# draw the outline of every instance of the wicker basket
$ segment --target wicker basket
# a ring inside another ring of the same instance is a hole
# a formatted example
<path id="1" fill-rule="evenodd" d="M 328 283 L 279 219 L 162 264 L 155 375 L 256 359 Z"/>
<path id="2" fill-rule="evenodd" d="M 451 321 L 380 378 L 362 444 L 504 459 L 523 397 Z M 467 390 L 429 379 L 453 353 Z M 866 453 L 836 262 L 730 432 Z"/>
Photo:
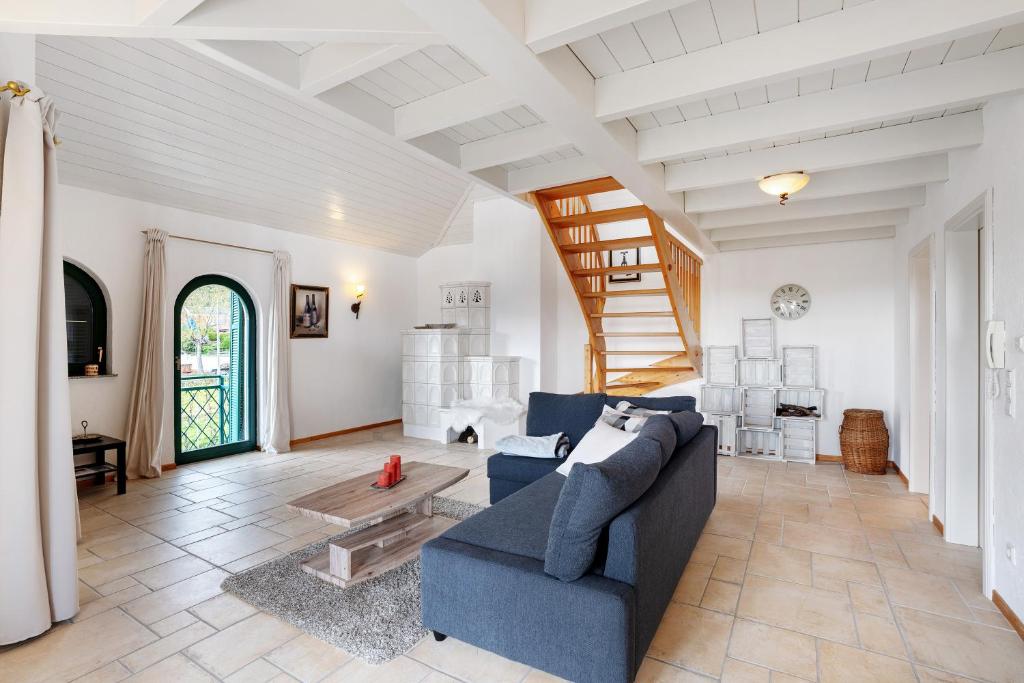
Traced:
<path id="1" fill-rule="evenodd" d="M 844 418 L 840 430 L 840 442 L 843 466 L 849 471 L 865 474 L 886 474 L 889 443 L 889 435 L 885 425 L 883 412 L 879 410 L 863 409 L 849 409 L 844 411 Z"/>

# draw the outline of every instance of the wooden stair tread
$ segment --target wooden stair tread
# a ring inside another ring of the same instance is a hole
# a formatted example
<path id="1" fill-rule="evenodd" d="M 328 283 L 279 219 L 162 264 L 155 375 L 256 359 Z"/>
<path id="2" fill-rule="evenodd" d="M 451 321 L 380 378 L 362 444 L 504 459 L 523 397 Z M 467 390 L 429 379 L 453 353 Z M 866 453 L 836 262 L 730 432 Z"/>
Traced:
<path id="1" fill-rule="evenodd" d="M 655 381 L 645 381 L 647 382 L 618 383 L 610 384 L 606 387 L 608 390 L 629 388 L 652 387 L 660 386 L 660 383 Z"/>
<path id="2" fill-rule="evenodd" d="M 610 290 L 598 292 L 586 292 L 581 295 L 586 298 L 604 298 L 619 297 L 642 296 L 666 296 L 668 292 L 667 289 L 659 288 L 649 289 L 629 290 L 625 289 L 619 290 Z"/>
<path id="3" fill-rule="evenodd" d="M 537 191 L 537 195 L 546 200 L 552 200 L 608 192 L 622 189 L 622 185 L 612 177 L 606 177 L 557 186 Z"/>
<path id="4" fill-rule="evenodd" d="M 653 337 L 679 337 L 679 332 L 600 332 L 595 335 L 601 337 L 626 337 L 630 338 Z"/>
<path id="5" fill-rule="evenodd" d="M 573 276 L 578 277 L 589 277 L 607 274 L 645 272 L 661 272 L 661 267 L 660 263 L 652 263 L 633 266 L 619 266 L 579 269 L 572 272 Z"/>
<path id="6" fill-rule="evenodd" d="M 693 366 L 672 366 L 652 367 L 637 367 L 615 368 L 606 368 L 606 372 L 613 373 L 623 372 L 630 373 L 638 373 L 676 371 L 684 372 L 693 370 Z"/>
<path id="7" fill-rule="evenodd" d="M 681 356 L 685 355 L 685 350 L 640 350 L 642 351 L 614 350 L 610 351 L 606 350 L 595 350 L 594 353 L 609 356 L 628 356 L 651 355 L 661 356 L 672 355 Z"/>
<path id="8" fill-rule="evenodd" d="M 563 228 L 610 223 L 630 220 L 643 219 L 647 217 L 647 208 L 642 205 L 637 205 L 582 213 L 564 216 L 553 217 L 548 220 L 553 227 Z"/>
<path id="9" fill-rule="evenodd" d="M 654 240 L 652 236 L 638 236 L 625 238 L 606 240 L 601 240 L 577 244 L 563 244 L 558 246 L 563 253 L 581 253 L 599 251 L 613 251 L 617 249 L 627 249 L 641 247 L 654 246 Z"/>
<path id="10" fill-rule="evenodd" d="M 607 312 L 591 313 L 589 317 L 596 318 L 617 318 L 666 317 L 671 318 L 675 315 L 670 311 L 640 311 L 636 312 Z"/>

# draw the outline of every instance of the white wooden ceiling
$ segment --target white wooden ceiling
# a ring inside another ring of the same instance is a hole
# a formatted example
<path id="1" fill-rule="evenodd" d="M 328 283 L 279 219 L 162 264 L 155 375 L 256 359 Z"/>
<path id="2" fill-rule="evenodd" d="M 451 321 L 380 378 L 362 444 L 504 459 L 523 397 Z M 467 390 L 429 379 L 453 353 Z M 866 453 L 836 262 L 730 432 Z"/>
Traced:
<path id="1" fill-rule="evenodd" d="M 397 252 L 418 255 L 435 244 L 447 218 L 469 184 L 464 179 L 420 161 L 393 143 L 380 143 L 266 90 L 263 86 L 172 41 L 42 36 L 37 41 L 37 78 L 41 87 L 57 100 L 61 111 L 59 160 L 61 181 L 304 233 L 340 239 Z"/>
<path id="2" fill-rule="evenodd" d="M 947 152 L 982 142 L 983 108 L 989 99 L 1024 90 L 1024 0 L 525 0 L 494 3 L 484 0 L 130 0 L 85 9 L 75 0 L 50 0 L 45 3 L 0 3 L 0 30 L 52 34 L 40 39 L 40 80 L 66 112 L 61 163 L 70 182 L 409 253 L 469 238 L 462 220 L 477 193 L 515 193 L 610 174 L 699 249 L 712 250 L 891 236 L 910 208 L 923 203 L 925 185 L 947 180 Z M 756 188 L 757 177 L 785 170 L 807 170 L 812 182 L 784 208 Z"/>

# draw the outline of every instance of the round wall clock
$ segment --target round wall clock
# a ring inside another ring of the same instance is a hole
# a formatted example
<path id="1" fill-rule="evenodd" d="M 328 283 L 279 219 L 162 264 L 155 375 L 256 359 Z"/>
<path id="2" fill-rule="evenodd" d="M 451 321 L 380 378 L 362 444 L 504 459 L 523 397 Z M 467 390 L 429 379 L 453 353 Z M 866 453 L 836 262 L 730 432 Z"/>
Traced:
<path id="1" fill-rule="evenodd" d="M 806 288 L 796 284 L 786 284 L 779 287 L 773 292 L 770 302 L 772 313 L 777 317 L 783 320 L 795 320 L 800 318 L 808 312 L 811 302 L 811 297 Z"/>

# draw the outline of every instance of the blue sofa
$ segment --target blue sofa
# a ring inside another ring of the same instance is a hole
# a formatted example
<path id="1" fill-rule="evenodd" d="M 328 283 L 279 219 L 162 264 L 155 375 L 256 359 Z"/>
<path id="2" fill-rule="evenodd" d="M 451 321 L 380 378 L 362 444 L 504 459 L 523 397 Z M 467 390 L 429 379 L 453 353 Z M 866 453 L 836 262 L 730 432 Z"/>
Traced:
<path id="1" fill-rule="evenodd" d="M 553 470 L 562 460 L 525 458 L 497 454 L 488 461 L 492 505 L 422 547 L 422 623 L 440 640 L 448 635 L 572 681 L 622 683 L 633 681 L 716 500 L 715 427 L 701 426 L 692 438 L 669 431 L 663 446 L 673 446 L 649 487 L 601 530 L 593 563 L 581 577 L 565 581 L 545 572 L 545 560 L 553 519 L 568 478 Z M 531 393 L 527 424 L 528 434 L 539 435 L 565 431 L 574 446 L 599 417 L 602 406 L 622 399 L 598 394 L 567 396 Z M 667 399 L 630 399 L 632 403 L 655 409 L 694 410 L 692 396 Z"/>

